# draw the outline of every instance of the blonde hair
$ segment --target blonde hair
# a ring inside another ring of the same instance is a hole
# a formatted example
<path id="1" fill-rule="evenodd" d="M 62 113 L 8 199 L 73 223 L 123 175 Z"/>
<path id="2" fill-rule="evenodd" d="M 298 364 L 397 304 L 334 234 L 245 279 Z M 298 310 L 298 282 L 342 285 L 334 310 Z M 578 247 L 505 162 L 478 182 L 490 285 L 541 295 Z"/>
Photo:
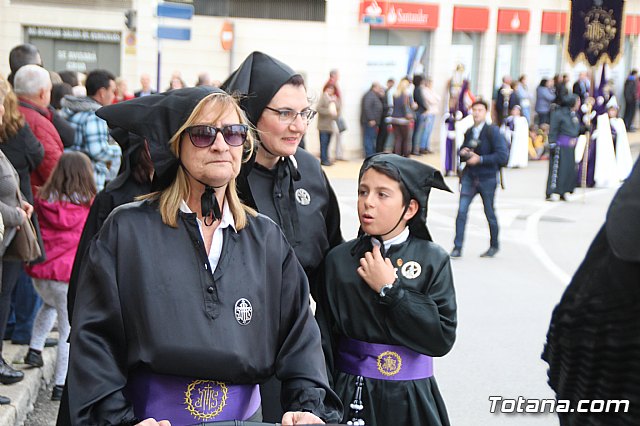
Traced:
<path id="1" fill-rule="evenodd" d="M 4 100 L 3 104 L 5 108 L 5 113 L 2 122 L 0 125 L 0 144 L 7 141 L 18 133 L 25 125 L 25 119 L 19 108 L 19 102 L 14 92 L 13 92 L 9 86 L 7 89 L 0 89 L 0 99 L 4 93 Z"/>
<path id="2" fill-rule="evenodd" d="M 169 144 L 172 152 L 179 160 L 180 156 L 179 148 L 182 136 L 185 129 L 196 123 L 203 110 L 208 106 L 218 113 L 212 121 L 217 120 L 231 108 L 238 114 L 241 124 L 248 124 L 248 120 L 234 97 L 224 93 L 215 92 L 205 97 L 198 103 L 189 117 L 171 138 Z M 166 189 L 137 198 L 140 199 L 159 199 L 159 208 L 163 223 L 172 227 L 177 227 L 177 215 L 182 201 L 188 199 L 191 188 L 185 172 L 180 166 L 174 180 Z M 234 218 L 236 230 L 243 229 L 247 224 L 247 214 L 251 216 L 257 216 L 257 212 L 242 203 L 237 193 L 235 177 L 226 185 L 225 200 Z M 244 157 L 243 161 L 251 157 L 254 143 L 253 135 L 250 130 L 243 146 Z"/>

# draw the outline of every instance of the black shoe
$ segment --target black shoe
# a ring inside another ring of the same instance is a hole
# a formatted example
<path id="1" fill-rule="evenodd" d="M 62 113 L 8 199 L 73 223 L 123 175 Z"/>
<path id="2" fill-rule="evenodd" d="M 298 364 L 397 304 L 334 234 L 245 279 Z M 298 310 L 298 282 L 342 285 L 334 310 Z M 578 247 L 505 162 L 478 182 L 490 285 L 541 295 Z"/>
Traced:
<path id="1" fill-rule="evenodd" d="M 330 162 L 321 162 L 321 165 L 324 166 L 331 166 L 334 164 Z"/>
<path id="2" fill-rule="evenodd" d="M 62 397 L 64 387 L 61 385 L 55 385 L 52 390 L 51 399 L 53 401 L 60 401 Z"/>
<path id="3" fill-rule="evenodd" d="M 480 255 L 480 257 L 489 258 L 491 258 L 495 256 L 495 254 L 500 250 L 496 247 L 490 247 L 486 252 Z"/>
<path id="4" fill-rule="evenodd" d="M 58 345 L 58 339 L 54 338 L 46 338 L 45 342 L 44 347 L 54 347 Z"/>
<path id="5" fill-rule="evenodd" d="M 25 357 L 24 362 L 24 363 L 29 365 L 33 367 L 42 367 L 44 364 L 42 356 L 42 354 L 37 352 L 30 348 Z"/>
<path id="6" fill-rule="evenodd" d="M 24 379 L 24 374 L 22 371 L 16 370 L 11 367 L 2 359 L 0 366 L 0 383 L 5 384 L 9 384 L 16 383 Z"/>
<path id="7" fill-rule="evenodd" d="M 7 405 L 11 403 L 11 402 L 10 398 L 4 396 L 0 396 L 0 405 Z"/>
<path id="8" fill-rule="evenodd" d="M 457 248 L 454 248 L 450 254 L 450 258 L 460 258 L 461 256 L 461 249 Z"/>

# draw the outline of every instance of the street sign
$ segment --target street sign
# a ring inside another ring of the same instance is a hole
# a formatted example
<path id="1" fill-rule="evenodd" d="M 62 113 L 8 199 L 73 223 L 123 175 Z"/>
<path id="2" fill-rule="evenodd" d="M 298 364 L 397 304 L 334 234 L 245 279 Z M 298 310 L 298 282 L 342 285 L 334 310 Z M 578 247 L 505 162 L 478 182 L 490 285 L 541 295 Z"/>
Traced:
<path id="1" fill-rule="evenodd" d="M 233 22 L 229 21 L 224 21 L 221 31 L 220 36 L 221 43 L 223 50 L 227 51 L 231 50 L 233 46 L 234 36 L 234 27 Z"/>
<path id="2" fill-rule="evenodd" d="M 157 34 L 158 39 L 184 40 L 190 40 L 191 36 L 191 29 L 184 27 L 174 27 L 158 25 Z"/>
<path id="3" fill-rule="evenodd" d="M 157 13 L 156 13 L 158 17 L 164 17 L 178 19 L 190 20 L 194 13 L 194 9 L 193 5 L 176 3 L 166 2 L 162 2 L 157 5 Z"/>

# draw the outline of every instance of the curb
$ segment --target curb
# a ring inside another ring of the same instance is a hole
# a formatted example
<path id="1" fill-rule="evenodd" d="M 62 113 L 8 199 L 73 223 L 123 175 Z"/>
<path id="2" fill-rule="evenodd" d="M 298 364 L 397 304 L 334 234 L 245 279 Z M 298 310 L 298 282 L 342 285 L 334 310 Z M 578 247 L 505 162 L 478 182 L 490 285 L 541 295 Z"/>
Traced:
<path id="1" fill-rule="evenodd" d="M 0 426 L 19 426 L 23 425 L 28 415 L 33 409 L 41 386 L 47 386 L 53 378 L 55 366 L 56 354 L 56 347 L 46 348 L 43 352 L 44 367 L 38 368 L 27 368 L 23 361 L 28 349 L 28 345 L 15 345 L 10 343 L 10 341 L 3 341 L 3 354 L 5 361 L 14 368 L 18 369 L 24 372 L 25 376 L 23 380 L 17 383 L 9 385 L 0 385 L 0 395 L 11 398 L 11 405 L 0 405 Z"/>

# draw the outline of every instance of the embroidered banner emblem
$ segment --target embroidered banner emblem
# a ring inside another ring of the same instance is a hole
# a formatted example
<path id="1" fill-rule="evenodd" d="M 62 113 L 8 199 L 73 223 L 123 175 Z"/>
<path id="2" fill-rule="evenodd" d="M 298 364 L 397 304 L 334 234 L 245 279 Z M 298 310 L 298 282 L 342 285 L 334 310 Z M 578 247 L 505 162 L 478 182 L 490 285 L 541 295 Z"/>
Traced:
<path id="1" fill-rule="evenodd" d="M 196 419 L 207 421 L 211 420 L 220 414 L 226 405 L 228 389 L 225 383 L 216 381 L 202 380 L 195 380 L 188 385 L 185 394 L 185 402 L 186 408 L 192 416 Z"/>
<path id="2" fill-rule="evenodd" d="M 402 266 L 401 272 L 404 277 L 410 279 L 414 279 L 421 275 L 421 265 L 418 263 L 414 261 L 409 261 Z"/>
<path id="3" fill-rule="evenodd" d="M 241 325 L 245 325 L 249 324 L 252 318 L 252 306 L 250 302 L 245 298 L 241 298 L 235 303 L 235 307 L 234 309 L 235 315 L 237 322 Z"/>
<path id="4" fill-rule="evenodd" d="M 389 351 L 385 351 L 378 356 L 377 361 L 377 365 L 378 369 L 383 375 L 388 376 L 392 376 L 396 374 L 400 371 L 402 364 L 402 360 L 400 356 L 397 352 Z"/>
<path id="5" fill-rule="evenodd" d="M 305 206 L 310 204 L 311 198 L 309 193 L 304 188 L 300 188 L 295 191 L 296 200 L 298 203 Z"/>

